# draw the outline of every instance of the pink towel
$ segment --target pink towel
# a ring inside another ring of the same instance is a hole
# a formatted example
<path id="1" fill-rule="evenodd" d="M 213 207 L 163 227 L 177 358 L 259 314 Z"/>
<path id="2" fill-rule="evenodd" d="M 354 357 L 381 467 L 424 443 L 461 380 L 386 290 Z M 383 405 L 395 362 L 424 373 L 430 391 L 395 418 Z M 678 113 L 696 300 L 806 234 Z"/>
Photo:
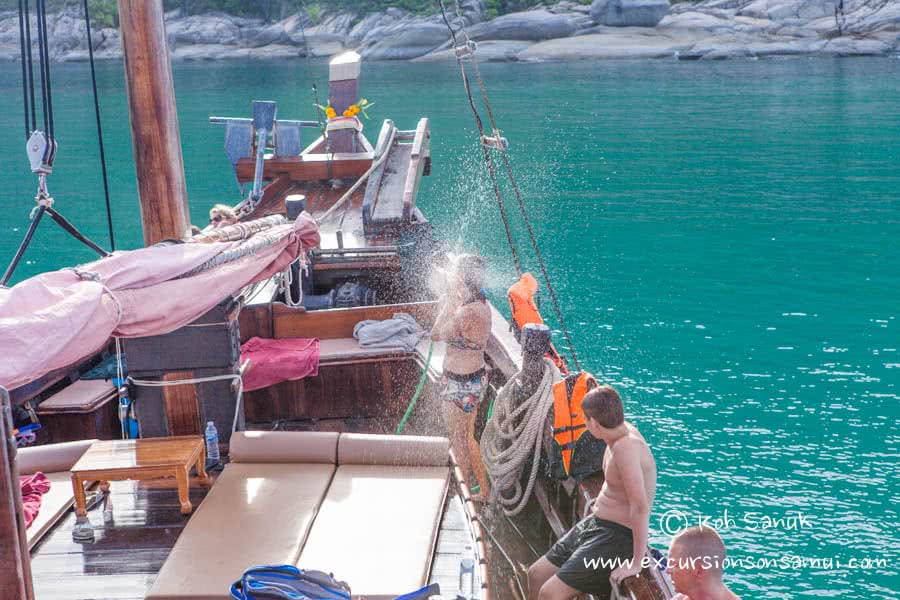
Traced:
<path id="1" fill-rule="evenodd" d="M 320 355 L 318 339 L 312 338 L 268 339 L 253 337 L 243 344 L 241 350 L 241 361 L 250 360 L 250 367 L 243 379 L 243 390 L 250 391 L 264 388 L 283 381 L 295 380 L 317 375 Z"/>
<path id="2" fill-rule="evenodd" d="M 20 487 L 22 496 L 26 527 L 29 527 L 37 516 L 42 502 L 42 496 L 50 490 L 51 483 L 44 473 L 38 472 L 34 474 L 26 476 L 20 476 Z"/>

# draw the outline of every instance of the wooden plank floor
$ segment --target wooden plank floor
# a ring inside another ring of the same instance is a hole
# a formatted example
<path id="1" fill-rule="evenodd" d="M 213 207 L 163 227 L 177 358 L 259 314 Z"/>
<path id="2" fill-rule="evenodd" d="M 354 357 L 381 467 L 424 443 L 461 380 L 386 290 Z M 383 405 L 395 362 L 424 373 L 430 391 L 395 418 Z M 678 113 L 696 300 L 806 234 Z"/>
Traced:
<path id="1" fill-rule="evenodd" d="M 103 525 L 102 503 L 88 512 L 95 531 L 95 542 L 81 543 L 72 540 L 71 533 L 75 523 L 74 511 L 70 511 L 43 539 L 32 552 L 32 567 L 36 599 L 44 600 L 135 600 L 144 598 L 188 518 L 180 514 L 176 488 L 153 482 L 141 483 L 126 481 L 111 483 L 111 498 L 113 506 L 113 523 Z M 207 489 L 192 482 L 190 497 L 195 509 L 206 495 Z"/>
<path id="2" fill-rule="evenodd" d="M 465 520 L 466 519 L 463 504 L 455 494 L 448 498 L 444 514 L 441 523 L 429 583 L 439 583 L 442 598 L 455 598 L 460 591 L 466 599 L 474 598 L 476 600 L 480 597 L 481 580 L 476 563 L 474 596 L 470 595 L 469 576 L 464 579 L 464 590 L 459 590 L 460 563 L 463 558 L 475 559 L 474 542 Z"/>

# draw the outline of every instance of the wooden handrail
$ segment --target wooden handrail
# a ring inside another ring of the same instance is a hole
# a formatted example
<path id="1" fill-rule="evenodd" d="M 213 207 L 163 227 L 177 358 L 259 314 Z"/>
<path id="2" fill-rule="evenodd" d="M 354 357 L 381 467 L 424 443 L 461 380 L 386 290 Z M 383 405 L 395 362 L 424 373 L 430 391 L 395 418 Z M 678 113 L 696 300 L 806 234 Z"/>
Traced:
<path id="1" fill-rule="evenodd" d="M 404 222 L 411 220 L 419 185 L 425 168 L 426 159 L 430 154 L 430 133 L 429 122 L 427 118 L 421 118 L 418 123 L 412 146 L 409 167 L 403 191 L 403 208 L 402 215 Z"/>
<path id="2" fill-rule="evenodd" d="M 424 327 L 428 327 L 435 317 L 438 303 L 432 301 L 415 303 L 310 311 L 301 308 L 292 308 L 280 303 L 273 303 L 272 308 L 273 329 L 272 337 L 277 339 L 301 337 L 327 339 L 352 338 L 355 324 L 366 319 L 383 320 L 391 318 L 395 313 L 402 312 L 409 313 Z"/>

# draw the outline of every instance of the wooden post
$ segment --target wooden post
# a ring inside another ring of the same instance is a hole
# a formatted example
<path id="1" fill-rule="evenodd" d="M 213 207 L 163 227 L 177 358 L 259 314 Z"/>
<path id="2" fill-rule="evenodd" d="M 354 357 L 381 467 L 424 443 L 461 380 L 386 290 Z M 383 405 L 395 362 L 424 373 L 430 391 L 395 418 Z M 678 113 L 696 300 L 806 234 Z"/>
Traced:
<path id="1" fill-rule="evenodd" d="M 118 0 L 119 14 L 133 145 L 141 209 L 145 246 L 167 239 L 185 237 L 191 229 L 171 67 L 164 25 L 162 0 Z"/>
<path id="2" fill-rule="evenodd" d="M 339 116 L 352 104 L 359 100 L 359 78 L 361 71 L 361 59 L 359 54 L 353 51 L 347 51 L 334 58 L 329 64 L 329 102 Z M 337 130 L 328 133 L 328 147 L 330 152 L 356 152 L 356 132 L 352 130 Z"/>
<path id="3" fill-rule="evenodd" d="M 9 395 L 5 388 L 0 387 L 0 453 L 0 546 L 3 550 L 0 554 L 0 597 L 4 600 L 30 600 L 34 598 L 30 566 L 30 557 L 27 545 L 21 496 L 15 459 L 15 445 L 12 433 L 12 425 Z"/>
<path id="4" fill-rule="evenodd" d="M 550 350 L 551 341 L 549 327 L 542 324 L 527 324 L 522 328 L 521 339 L 521 344 L 523 351 L 523 361 L 522 374 L 520 382 L 523 401 L 532 395 L 542 379 L 544 370 L 544 357 Z"/>

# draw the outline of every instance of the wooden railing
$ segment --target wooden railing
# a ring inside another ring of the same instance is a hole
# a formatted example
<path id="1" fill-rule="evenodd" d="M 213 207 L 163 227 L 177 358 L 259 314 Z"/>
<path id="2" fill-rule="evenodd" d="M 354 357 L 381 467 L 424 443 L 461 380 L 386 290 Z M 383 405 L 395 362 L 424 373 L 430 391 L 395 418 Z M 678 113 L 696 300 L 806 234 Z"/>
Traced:
<path id="1" fill-rule="evenodd" d="M 430 133 L 429 122 L 427 118 L 422 118 L 418 123 L 413 141 L 410 159 L 409 168 L 403 190 L 403 219 L 407 222 L 411 219 L 420 182 L 425 169 L 427 159 L 430 155 Z"/>

